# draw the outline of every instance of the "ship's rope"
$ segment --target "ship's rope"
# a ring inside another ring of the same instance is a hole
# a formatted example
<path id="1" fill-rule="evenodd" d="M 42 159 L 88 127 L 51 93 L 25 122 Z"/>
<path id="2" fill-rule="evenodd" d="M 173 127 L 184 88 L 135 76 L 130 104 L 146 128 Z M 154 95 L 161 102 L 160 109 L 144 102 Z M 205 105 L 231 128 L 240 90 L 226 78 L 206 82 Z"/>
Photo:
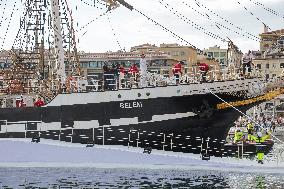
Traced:
<path id="1" fill-rule="evenodd" d="M 20 8 L 16 8 L 17 0 L 15 0 L 11 14 L 9 19 L 5 34 L 3 38 L 3 39 L 0 49 L 3 50 L 3 46 L 5 42 L 8 32 L 10 28 L 11 21 L 13 17 L 15 11 L 16 11 Z"/>
<path id="2" fill-rule="evenodd" d="M 241 27 L 234 24 L 228 20 L 221 16 L 217 13 L 208 8 L 208 7 L 197 0 L 195 0 L 195 2 L 198 7 L 202 7 L 207 10 L 207 11 L 211 13 L 222 20 L 225 21 L 225 22 L 233 27 L 234 27 L 250 36 L 258 40 L 258 41 L 260 40 L 259 37 L 256 36 L 248 32 L 247 32 L 242 28 Z"/>
<path id="3" fill-rule="evenodd" d="M 192 9 L 195 12 L 209 20 L 214 23 L 215 26 L 220 30 L 221 30 L 220 26 L 221 27 L 231 32 L 233 32 L 237 34 L 247 38 L 258 42 L 260 41 L 259 37 L 257 37 L 253 35 L 249 34 L 251 35 L 246 35 L 240 32 L 230 28 L 218 22 L 214 21 L 213 20 L 209 14 L 205 13 L 204 14 L 199 11 L 193 7 L 189 4 L 185 2 L 181 2 L 184 4 L 188 7 Z M 199 8 L 201 9 L 200 5 Z M 240 27 L 236 28 L 239 29 L 239 28 Z M 213 10 L 212 12 L 214 13 Z M 252 36 L 254 37 L 251 37 Z"/>
<path id="4" fill-rule="evenodd" d="M 283 15 L 280 13 L 272 9 L 267 7 L 263 4 L 257 1 L 252 0 L 248 0 L 250 1 L 256 5 L 260 6 L 261 7 L 268 12 L 281 18 L 284 19 L 284 15 Z"/>
<path id="5" fill-rule="evenodd" d="M 178 35 L 172 31 L 161 24 L 155 20 L 151 18 L 147 15 L 145 14 L 141 11 L 135 8 L 132 9 L 134 10 L 146 18 L 154 24 L 162 28 L 162 30 L 166 31 L 166 32 L 171 34 L 174 37 L 180 41 L 186 43 L 188 45 L 192 46 L 192 47 L 197 49 L 200 52 L 202 52 L 202 50 L 197 48 L 197 47 L 188 41 Z M 88 23 L 79 29 L 79 31 L 83 29 L 96 20 L 100 17 L 106 14 L 106 12 L 102 14 L 98 17 Z M 101 1 L 100 3 L 102 4 Z M 91 6 L 93 7 L 92 4 Z M 80 0 L 82 1 L 84 0 Z M 109 10 L 108 12 L 110 12 Z"/>
<path id="6" fill-rule="evenodd" d="M 94 2 L 92 4 L 87 2 L 83 0 L 79 0 L 86 5 L 97 8 L 102 10 L 105 9 L 96 5 L 96 1 L 94 0 Z"/>
<path id="7" fill-rule="evenodd" d="M 5 12 L 7 5 L 7 0 L 5 0 L 5 2 L 3 6 L 4 8 L 3 9 L 2 16 L 0 20 L 0 26 L 1 28 L 2 24 L 4 18 Z M 1 0 L 0 4 L 0 8 L 2 6 L 3 0 Z"/>
<path id="8" fill-rule="evenodd" d="M 108 21 L 112 32 L 115 40 L 119 47 L 121 51 L 125 51 L 125 48 L 122 48 L 121 43 L 119 41 L 113 26 L 110 19 L 109 14 L 107 14 L 107 19 Z"/>
<path id="9" fill-rule="evenodd" d="M 172 7 L 167 3 L 164 2 L 164 0 L 159 0 L 159 3 L 162 5 L 172 13 L 180 19 L 188 24 L 192 26 L 196 29 L 203 32 L 205 34 L 213 38 L 218 40 L 218 39 L 222 41 L 222 42 L 226 42 L 226 39 L 221 37 L 221 36 L 218 35 L 206 30 L 206 29 L 199 25 L 194 22 L 185 16 L 179 13 Z"/>
<path id="10" fill-rule="evenodd" d="M 192 46 L 192 47 L 197 49 L 200 52 L 202 52 L 202 50 L 198 48 L 194 45 L 188 41 L 181 37 L 177 34 L 171 30 L 167 28 L 155 20 L 151 18 L 139 10 L 135 8 L 132 9 L 134 10 L 140 14 L 145 17 L 150 21 L 156 25 L 162 28 L 162 30 L 163 30 L 169 33 L 174 37 L 181 41 L 182 42 L 186 43 L 188 45 Z"/>
<path id="11" fill-rule="evenodd" d="M 110 11 L 101 13 L 99 16 L 93 19 L 86 24 L 81 27 L 77 30 L 75 31 L 78 32 L 84 29 L 95 21 L 104 16 L 108 13 L 112 11 L 113 10 Z M 84 32 L 83 36 L 84 35 L 86 35 L 84 34 L 88 31 Z"/>
<path id="12" fill-rule="evenodd" d="M 243 9 L 247 12 L 252 16 L 256 18 L 256 20 L 257 20 L 267 27 L 270 31 L 271 30 L 272 33 L 277 34 L 277 33 L 270 28 L 268 24 L 267 24 L 261 19 L 257 16 L 245 6 L 241 4 L 239 0 L 236 0 L 239 5 L 243 7 Z"/>
<path id="13" fill-rule="evenodd" d="M 22 40 L 25 39 L 26 33 L 27 32 L 23 33 L 23 32 L 25 28 L 26 17 L 28 12 L 28 9 L 24 9 L 22 13 L 23 17 L 24 18 L 20 18 L 20 27 L 15 38 L 13 43 L 12 48 L 16 47 L 20 49 L 22 49 Z M 25 4 L 27 3 L 22 3 Z"/>
<path id="14" fill-rule="evenodd" d="M 215 93 L 211 90 L 206 87 L 203 87 L 205 86 L 201 84 L 201 87 L 208 91 L 209 92 L 217 98 L 226 104 L 230 107 L 234 109 L 235 110 L 240 113 L 251 121 L 255 124 L 258 124 L 254 119 L 254 118 L 251 117 L 245 113 L 240 110 L 236 107 L 232 105 L 228 102 Z M 284 141 L 281 140 L 276 136 L 271 133 L 269 134 L 279 142 L 283 144 L 284 144 Z M 261 129 L 262 128 L 264 130 L 266 129 L 260 125 L 259 125 Z M 198 82 L 197 79 L 196 82 Z"/>

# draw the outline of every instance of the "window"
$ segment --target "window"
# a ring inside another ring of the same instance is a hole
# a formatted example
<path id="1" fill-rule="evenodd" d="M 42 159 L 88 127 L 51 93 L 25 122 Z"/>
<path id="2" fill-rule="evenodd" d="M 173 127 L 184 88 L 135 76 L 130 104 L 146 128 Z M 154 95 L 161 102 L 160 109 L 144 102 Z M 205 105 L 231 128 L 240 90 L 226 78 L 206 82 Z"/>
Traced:
<path id="1" fill-rule="evenodd" d="M 97 64 L 98 68 L 102 68 L 103 66 L 103 61 L 98 61 Z"/>
<path id="2" fill-rule="evenodd" d="M 266 79 L 269 79 L 269 74 L 266 74 Z"/>
<path id="3" fill-rule="evenodd" d="M 276 74 L 272 74 L 272 78 L 276 77 Z"/>
<path id="4" fill-rule="evenodd" d="M 257 64 L 257 68 L 260 69 L 261 69 L 261 64 Z"/>
<path id="5" fill-rule="evenodd" d="M 88 68 L 90 63 L 88 62 L 82 62 L 80 63 L 81 67 L 82 68 Z"/>
<path id="6" fill-rule="evenodd" d="M 213 58 L 213 52 L 208 52 L 207 55 L 208 57 Z"/>
<path id="7" fill-rule="evenodd" d="M 220 57 L 226 57 L 226 52 L 220 52 Z"/>
<path id="8" fill-rule="evenodd" d="M 269 64 L 266 64 L 266 69 L 269 69 Z"/>
<path id="9" fill-rule="evenodd" d="M 179 54 L 179 52 L 175 51 L 173 51 L 172 54 L 172 56 L 178 56 Z"/>
<path id="10" fill-rule="evenodd" d="M 183 51 L 179 53 L 181 54 L 179 55 L 184 56 L 185 54 L 185 52 Z"/>
<path id="11" fill-rule="evenodd" d="M 214 52 L 214 57 L 219 57 L 219 52 Z"/>
<path id="12" fill-rule="evenodd" d="M 280 68 L 284 68 L 284 63 L 280 63 Z"/>
<path id="13" fill-rule="evenodd" d="M 89 64 L 90 68 L 96 68 L 97 66 L 97 62 L 90 62 L 90 66 Z"/>

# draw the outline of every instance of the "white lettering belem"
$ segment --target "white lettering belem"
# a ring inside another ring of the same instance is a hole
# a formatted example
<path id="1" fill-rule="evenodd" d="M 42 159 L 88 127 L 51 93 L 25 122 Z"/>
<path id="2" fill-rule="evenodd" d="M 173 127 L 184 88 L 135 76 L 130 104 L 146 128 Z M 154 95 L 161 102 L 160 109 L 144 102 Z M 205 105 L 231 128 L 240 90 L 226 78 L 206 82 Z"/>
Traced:
<path id="1" fill-rule="evenodd" d="M 120 108 L 127 109 L 138 108 L 142 108 L 142 102 L 139 102 L 135 101 L 133 102 L 128 102 L 120 103 Z"/>

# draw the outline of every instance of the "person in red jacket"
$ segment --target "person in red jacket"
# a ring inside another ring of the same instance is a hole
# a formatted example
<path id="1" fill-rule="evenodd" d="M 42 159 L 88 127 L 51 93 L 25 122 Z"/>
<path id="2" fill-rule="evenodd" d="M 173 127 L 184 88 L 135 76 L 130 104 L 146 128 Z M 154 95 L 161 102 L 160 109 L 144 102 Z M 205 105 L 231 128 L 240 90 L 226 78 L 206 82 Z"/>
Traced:
<path id="1" fill-rule="evenodd" d="M 45 105 L 44 101 L 40 98 L 42 97 L 38 97 L 38 99 L 34 104 L 35 107 L 40 107 Z"/>
<path id="2" fill-rule="evenodd" d="M 172 70 L 174 77 L 175 75 L 176 82 L 178 85 L 179 81 L 180 75 L 182 75 L 182 66 L 183 62 L 181 61 L 177 62 L 173 67 Z"/>
<path id="3" fill-rule="evenodd" d="M 209 65 L 205 63 L 202 63 L 198 62 L 197 64 L 200 71 L 201 73 L 201 75 L 202 79 L 201 77 L 202 82 L 206 82 L 206 77 L 207 73 L 209 70 Z"/>
<path id="4" fill-rule="evenodd" d="M 131 74 L 136 75 L 139 71 L 137 66 L 134 62 L 130 68 L 129 68 L 128 72 Z"/>
<path id="5" fill-rule="evenodd" d="M 137 80 L 139 78 L 137 78 L 139 71 L 137 66 L 134 62 L 130 68 L 129 67 L 128 73 L 130 77 L 130 83 L 131 83 L 130 85 L 131 87 L 136 86 L 138 87 Z"/>

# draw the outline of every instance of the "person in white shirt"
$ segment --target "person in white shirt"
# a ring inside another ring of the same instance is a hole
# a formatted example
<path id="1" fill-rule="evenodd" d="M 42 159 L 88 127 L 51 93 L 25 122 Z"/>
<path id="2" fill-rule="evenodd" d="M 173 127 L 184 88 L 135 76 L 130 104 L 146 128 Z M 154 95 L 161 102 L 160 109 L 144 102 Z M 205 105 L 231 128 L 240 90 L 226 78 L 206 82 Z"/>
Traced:
<path id="1" fill-rule="evenodd" d="M 147 65 L 146 58 L 144 57 L 147 57 L 143 54 L 142 53 L 140 60 L 140 86 L 143 87 L 147 87 Z"/>

